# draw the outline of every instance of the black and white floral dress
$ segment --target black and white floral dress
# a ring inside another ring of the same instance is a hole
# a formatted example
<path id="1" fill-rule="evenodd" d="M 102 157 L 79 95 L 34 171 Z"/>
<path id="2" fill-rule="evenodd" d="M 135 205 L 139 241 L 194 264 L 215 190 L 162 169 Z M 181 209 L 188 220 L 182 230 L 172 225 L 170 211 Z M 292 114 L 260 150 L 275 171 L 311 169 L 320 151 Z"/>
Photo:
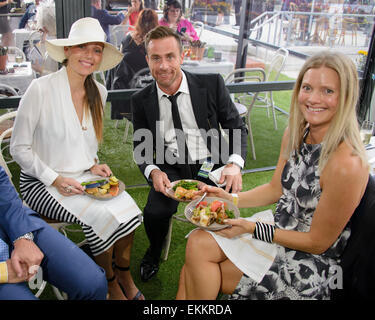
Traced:
<path id="1" fill-rule="evenodd" d="M 350 236 L 350 229 L 348 224 L 337 240 L 327 251 L 320 255 L 316 255 L 287 248 L 277 244 L 277 255 L 272 265 L 260 283 L 256 282 L 245 275 L 243 276 L 234 292 L 228 299 L 329 299 L 332 277 L 337 271 L 337 262 Z M 305 232 L 309 230 L 314 212 L 320 199 L 321 191 L 318 172 L 318 162 L 321 149 L 321 144 L 311 145 L 303 143 L 299 153 L 295 153 L 287 162 L 282 173 L 282 181 L 283 193 L 277 205 L 275 216 L 275 223 L 277 228 Z"/>

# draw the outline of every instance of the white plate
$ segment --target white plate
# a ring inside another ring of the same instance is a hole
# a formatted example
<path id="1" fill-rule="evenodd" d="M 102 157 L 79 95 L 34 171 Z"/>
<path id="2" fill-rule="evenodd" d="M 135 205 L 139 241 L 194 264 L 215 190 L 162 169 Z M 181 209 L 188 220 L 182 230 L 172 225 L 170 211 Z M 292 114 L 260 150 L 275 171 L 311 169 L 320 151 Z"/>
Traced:
<path id="1" fill-rule="evenodd" d="M 199 199 L 197 199 L 192 201 L 187 205 L 186 205 L 184 213 L 187 220 L 196 226 L 204 229 L 214 231 L 223 229 L 228 227 L 228 225 L 225 225 L 219 224 L 215 222 L 208 226 L 202 226 L 198 223 L 194 222 L 191 218 L 193 214 L 193 211 L 188 210 L 192 208 L 194 209 L 198 203 Z M 240 216 L 240 212 L 239 210 L 231 201 L 224 199 L 216 197 L 207 197 L 202 201 L 207 201 L 208 205 L 212 203 L 213 201 L 218 200 L 223 202 L 227 204 L 227 209 L 233 211 L 235 218 L 239 218 Z"/>

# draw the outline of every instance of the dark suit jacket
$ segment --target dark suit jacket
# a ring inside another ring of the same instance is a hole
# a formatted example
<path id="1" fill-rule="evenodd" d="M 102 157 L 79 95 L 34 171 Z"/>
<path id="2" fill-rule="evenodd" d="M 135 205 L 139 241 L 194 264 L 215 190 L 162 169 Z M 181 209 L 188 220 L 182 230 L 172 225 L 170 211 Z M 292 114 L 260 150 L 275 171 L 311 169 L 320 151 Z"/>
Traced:
<path id="1" fill-rule="evenodd" d="M 38 216 L 35 212 L 28 208 L 22 205 L 22 201 L 12 184 L 10 183 L 9 178 L 4 169 L 0 165 L 0 238 L 10 245 L 12 245 L 13 241 L 26 233 L 38 230 L 44 226 L 44 222 L 40 218 L 36 219 L 29 219 L 33 215 Z"/>
<path id="2" fill-rule="evenodd" d="M 225 86 L 222 76 L 218 74 L 194 74 L 184 71 L 187 78 L 190 94 L 192 104 L 196 121 L 199 129 L 207 130 L 216 129 L 218 133 L 217 135 L 209 135 L 213 138 L 207 139 L 208 143 L 207 146 L 211 153 L 214 159 L 218 159 L 220 154 L 220 163 L 224 164 L 228 161 L 228 156 L 233 153 L 240 154 L 244 160 L 246 159 L 247 147 L 247 129 L 236 108 L 231 99 L 229 92 Z M 133 117 L 134 135 L 134 150 L 135 160 L 143 173 L 148 164 L 160 165 L 156 156 L 156 145 L 160 153 L 160 146 L 164 148 L 164 141 L 157 141 L 157 130 L 156 123 L 160 118 L 156 84 L 155 81 L 148 86 L 133 95 L 131 101 Z M 137 131 L 141 129 L 148 129 L 150 134 L 152 134 L 152 148 L 151 159 L 142 160 L 137 157 L 137 147 L 143 145 L 146 138 L 141 136 L 146 132 Z M 220 126 L 224 129 L 228 129 L 229 137 L 229 146 L 219 130 Z M 240 131 L 239 139 L 233 141 L 232 137 L 236 128 Z M 219 146 L 218 150 L 214 146 Z"/>

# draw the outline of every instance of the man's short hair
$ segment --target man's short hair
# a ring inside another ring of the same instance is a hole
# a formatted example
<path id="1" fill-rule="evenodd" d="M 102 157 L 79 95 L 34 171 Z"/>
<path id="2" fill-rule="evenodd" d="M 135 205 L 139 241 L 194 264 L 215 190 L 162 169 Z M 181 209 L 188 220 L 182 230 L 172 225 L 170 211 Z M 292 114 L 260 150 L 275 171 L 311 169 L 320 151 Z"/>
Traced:
<path id="1" fill-rule="evenodd" d="M 176 40 L 178 44 L 180 52 L 182 52 L 182 45 L 180 36 L 172 29 L 166 26 L 158 26 L 148 32 L 145 39 L 145 44 L 146 54 L 147 52 L 148 46 L 150 41 L 152 40 L 159 39 L 163 39 L 169 37 L 174 37 Z"/>

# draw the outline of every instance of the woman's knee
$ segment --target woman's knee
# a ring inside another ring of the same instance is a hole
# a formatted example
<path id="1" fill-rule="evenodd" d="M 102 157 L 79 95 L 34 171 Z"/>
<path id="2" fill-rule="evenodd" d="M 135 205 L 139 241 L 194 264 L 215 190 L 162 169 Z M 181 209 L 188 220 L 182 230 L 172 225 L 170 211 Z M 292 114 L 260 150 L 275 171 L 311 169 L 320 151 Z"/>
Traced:
<path id="1" fill-rule="evenodd" d="M 212 249 L 215 246 L 216 242 L 212 236 L 207 232 L 203 230 L 199 229 L 197 229 L 192 232 L 189 236 L 186 247 L 186 257 L 187 261 L 188 259 L 196 257 L 196 256 L 201 257 L 208 257 L 208 255 L 207 255 Z"/>

